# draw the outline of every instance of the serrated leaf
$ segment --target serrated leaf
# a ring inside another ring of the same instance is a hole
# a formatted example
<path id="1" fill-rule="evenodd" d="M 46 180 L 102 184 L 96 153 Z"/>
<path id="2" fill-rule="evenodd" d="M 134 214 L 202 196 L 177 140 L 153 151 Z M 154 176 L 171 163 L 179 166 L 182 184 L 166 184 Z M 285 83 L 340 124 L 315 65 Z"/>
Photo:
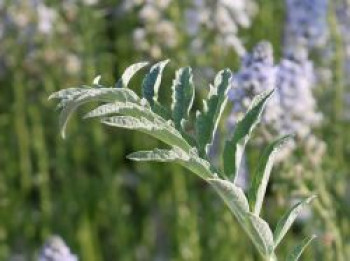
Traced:
<path id="1" fill-rule="evenodd" d="M 264 256 L 269 256 L 273 255 L 274 245 L 273 235 L 268 223 L 259 217 L 251 213 L 247 213 L 247 218 L 249 226 L 249 234 L 256 246 L 262 254 Z"/>
<path id="2" fill-rule="evenodd" d="M 306 248 L 311 242 L 312 240 L 316 238 L 315 234 L 314 236 L 313 234 L 312 236 L 305 238 L 301 243 L 296 246 L 293 250 L 287 257 L 286 261 L 298 261 L 302 254 Z"/>
<path id="3" fill-rule="evenodd" d="M 214 86 L 210 86 L 210 89 L 208 97 L 203 103 L 203 111 L 201 112 L 198 111 L 196 117 L 196 135 L 198 144 L 201 152 L 208 153 L 209 147 L 211 144 L 214 136 L 221 116 L 227 102 L 227 93 L 230 85 L 231 73 L 230 69 L 224 69 L 217 74 L 214 81 Z"/>
<path id="4" fill-rule="evenodd" d="M 237 174 L 241 163 L 245 147 L 249 139 L 252 132 L 260 120 L 261 115 L 266 103 L 271 96 L 275 90 L 271 90 L 263 93 L 255 97 L 253 101 L 242 120 L 238 121 L 235 128 L 232 138 L 225 143 L 224 150 L 223 160 L 224 164 L 224 171 L 226 175 L 236 183 L 237 178 Z"/>
<path id="5" fill-rule="evenodd" d="M 177 146 L 182 149 L 186 151 L 190 150 L 191 146 L 184 140 L 179 132 L 174 128 L 167 123 L 169 122 L 159 121 L 150 121 L 145 118 L 137 118 L 129 116 L 112 116 L 110 117 L 106 117 L 101 120 L 101 122 L 107 125 L 117 127 L 131 129 L 140 131 L 156 138 L 171 146 Z"/>
<path id="6" fill-rule="evenodd" d="M 236 217 L 240 223 L 240 224 L 244 226 L 246 213 L 250 212 L 249 211 L 249 205 L 246 197 L 242 189 L 238 187 L 231 182 L 226 180 L 220 179 L 209 179 L 208 182 L 213 186 Z"/>
<path id="7" fill-rule="evenodd" d="M 137 72 L 143 68 L 148 65 L 148 62 L 139 62 L 141 63 L 137 63 L 133 64 L 126 69 L 122 75 L 122 76 L 117 82 L 115 86 L 117 88 L 124 88 L 128 87 L 128 85 L 131 79 Z"/>
<path id="8" fill-rule="evenodd" d="M 276 140 L 269 145 L 264 151 L 259 161 L 253 177 L 252 183 L 249 192 L 249 200 L 251 205 L 253 209 L 253 213 L 258 216 L 259 216 L 262 206 L 271 171 L 272 169 L 275 156 L 279 149 L 287 140 L 291 138 L 289 134 Z"/>
<path id="9" fill-rule="evenodd" d="M 152 108 L 155 100 L 156 102 L 158 98 L 158 93 L 161 82 L 162 74 L 164 68 L 170 60 L 164 60 L 152 66 L 149 73 L 146 75 L 142 83 L 142 95 L 150 104 Z"/>
<path id="10" fill-rule="evenodd" d="M 49 98 L 61 98 L 61 106 L 62 110 L 59 117 L 59 124 L 61 132 L 62 137 L 65 138 L 65 130 L 70 117 L 75 110 L 80 106 L 87 102 L 94 101 L 112 102 L 117 101 L 126 102 L 130 102 L 139 103 L 139 98 L 135 93 L 129 89 L 124 89 L 104 88 L 82 88 L 78 90 L 75 88 L 73 88 L 72 92 L 67 91 L 55 93 Z"/>
<path id="11" fill-rule="evenodd" d="M 274 244 L 276 248 L 280 242 L 288 231 L 297 217 L 306 205 L 307 205 L 317 196 L 313 195 L 298 203 L 294 206 L 281 218 L 276 227 L 274 233 L 274 239 L 275 243 Z"/>
<path id="12" fill-rule="evenodd" d="M 190 110 L 192 106 L 194 98 L 194 87 L 192 79 L 192 71 L 190 67 L 185 67 L 179 69 L 176 73 L 175 79 L 173 80 L 172 89 L 172 106 L 171 104 L 172 112 L 172 117 L 174 121 L 176 128 L 180 130 L 182 127 L 182 121 L 188 119 Z"/>

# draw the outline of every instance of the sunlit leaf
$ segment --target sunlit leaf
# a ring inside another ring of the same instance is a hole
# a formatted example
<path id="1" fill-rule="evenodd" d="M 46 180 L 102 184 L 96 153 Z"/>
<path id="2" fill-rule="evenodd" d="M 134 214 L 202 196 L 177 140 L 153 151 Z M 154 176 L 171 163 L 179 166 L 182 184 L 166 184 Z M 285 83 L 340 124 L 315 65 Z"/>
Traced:
<path id="1" fill-rule="evenodd" d="M 191 146 L 183 139 L 180 133 L 166 122 L 162 121 L 150 121 L 145 118 L 141 118 L 141 119 L 129 116 L 112 116 L 103 118 L 101 122 L 105 124 L 110 126 L 130 129 L 134 130 L 138 130 L 156 138 L 171 146 L 177 146 L 186 151 L 190 150 Z"/>
<path id="2" fill-rule="evenodd" d="M 202 178 L 205 179 L 209 178 L 213 176 L 210 170 L 210 164 L 204 160 L 199 159 L 198 154 L 194 152 L 192 148 L 188 153 L 177 147 L 170 150 L 162 149 L 157 149 L 150 151 L 141 151 L 132 153 L 127 156 L 127 158 L 132 160 L 139 161 L 148 161 L 171 162 L 176 162 L 188 169 Z"/>
<path id="3" fill-rule="evenodd" d="M 60 91 L 50 96 L 49 98 L 59 98 L 64 101 L 60 107 L 62 108 L 59 119 L 59 124 L 61 132 L 62 137 L 65 138 L 65 130 L 69 119 L 72 114 L 77 108 L 85 103 L 93 101 L 110 102 L 114 102 L 118 101 L 123 102 L 130 102 L 139 103 L 139 98 L 135 93 L 129 89 L 102 88 L 74 88 L 69 91 Z"/>
<path id="4" fill-rule="evenodd" d="M 128 85 L 131 79 L 137 72 L 143 68 L 148 65 L 148 62 L 139 62 L 141 63 L 137 63 L 133 64 L 126 69 L 122 75 L 122 76 L 117 82 L 115 86 L 117 88 L 124 88 L 128 87 Z"/>

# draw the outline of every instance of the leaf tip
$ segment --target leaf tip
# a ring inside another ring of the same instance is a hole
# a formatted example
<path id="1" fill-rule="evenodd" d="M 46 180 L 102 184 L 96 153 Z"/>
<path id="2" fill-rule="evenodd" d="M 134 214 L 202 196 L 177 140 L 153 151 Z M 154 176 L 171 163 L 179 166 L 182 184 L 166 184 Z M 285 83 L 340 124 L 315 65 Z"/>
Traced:
<path id="1" fill-rule="evenodd" d="M 93 85 L 99 85 L 100 79 L 101 79 L 101 75 L 96 76 L 93 80 Z"/>

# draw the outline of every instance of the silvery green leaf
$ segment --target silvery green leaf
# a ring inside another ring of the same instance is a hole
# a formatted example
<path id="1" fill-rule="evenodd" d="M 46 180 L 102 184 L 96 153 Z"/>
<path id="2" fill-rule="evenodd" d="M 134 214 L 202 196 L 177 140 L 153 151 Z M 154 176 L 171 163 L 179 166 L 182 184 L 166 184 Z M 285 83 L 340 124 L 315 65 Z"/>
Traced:
<path id="1" fill-rule="evenodd" d="M 260 121 L 261 115 L 266 103 L 270 97 L 273 93 L 273 89 L 262 93 L 254 98 L 253 101 L 242 120 L 237 123 L 232 138 L 225 143 L 224 150 L 223 160 L 224 164 L 224 171 L 226 175 L 231 178 L 235 182 L 237 178 L 238 169 L 239 169 L 246 144 L 248 141 L 252 132 L 256 126 Z"/>
<path id="2" fill-rule="evenodd" d="M 203 160 L 204 159 L 199 160 L 198 155 L 194 153 L 192 153 L 192 149 L 187 153 L 183 150 L 177 147 L 173 147 L 171 150 L 161 149 L 157 149 L 150 151 L 141 151 L 132 153 L 126 157 L 129 159 L 137 161 L 149 161 L 170 162 L 174 161 L 188 169 L 202 178 L 205 179 L 212 177 L 214 175 L 210 171 L 210 165 L 207 161 Z"/>
<path id="3" fill-rule="evenodd" d="M 91 87 L 87 86 L 85 88 L 81 87 L 74 87 L 60 90 L 50 95 L 48 99 L 50 100 L 53 99 L 60 99 L 69 100 L 73 99 L 78 96 L 86 92 L 88 87 L 89 88 Z"/>
<path id="4" fill-rule="evenodd" d="M 286 261 L 298 261 L 300 257 L 306 248 L 311 242 L 312 240 L 316 238 L 315 234 L 310 237 L 308 237 L 304 239 L 301 243 L 296 246 L 293 250 L 287 257 Z"/>
<path id="5" fill-rule="evenodd" d="M 139 62 L 141 63 L 137 63 L 133 64 L 126 69 L 122 75 L 122 76 L 117 82 L 115 86 L 117 88 L 124 88 L 128 87 L 128 85 L 131 79 L 137 72 L 143 68 L 148 65 L 148 62 Z"/>
<path id="6" fill-rule="evenodd" d="M 189 155 L 190 157 L 188 162 L 185 162 L 181 163 L 183 166 L 190 170 L 194 173 L 206 180 L 206 179 L 213 178 L 214 175 L 211 170 L 211 166 L 209 162 L 204 159 L 200 158 L 196 149 L 192 147 L 189 151 Z"/>
<path id="7" fill-rule="evenodd" d="M 309 204 L 309 203 L 317 196 L 313 195 L 298 203 L 289 210 L 280 220 L 277 225 L 275 229 L 274 234 L 275 248 L 278 245 L 290 228 L 297 217 L 305 206 Z"/>
<path id="8" fill-rule="evenodd" d="M 214 81 L 214 86 L 210 86 L 210 90 L 207 99 L 203 103 L 203 111 L 201 112 L 198 111 L 196 117 L 196 135 L 199 148 L 201 152 L 207 153 L 216 131 L 218 123 L 227 102 L 227 93 L 230 85 L 231 73 L 230 69 L 224 69 L 217 74 Z"/>
<path id="9" fill-rule="evenodd" d="M 155 149 L 151 151 L 140 151 L 132 153 L 127 156 L 128 159 L 136 161 L 153 161 L 166 162 L 177 161 L 181 160 L 184 161 L 188 161 L 189 159 L 189 155 L 179 148 L 178 149 L 177 147 L 170 150 L 164 149 Z"/>
<path id="10" fill-rule="evenodd" d="M 209 179 L 208 182 L 213 186 L 236 217 L 240 223 L 240 224 L 244 226 L 246 213 L 247 214 L 249 211 L 249 205 L 246 197 L 242 189 L 238 187 L 231 182 L 226 180 L 220 179 Z"/>
<path id="11" fill-rule="evenodd" d="M 179 69 L 176 73 L 175 79 L 173 80 L 172 89 L 172 106 L 171 104 L 172 112 L 172 117 L 174 121 L 176 128 L 180 130 L 183 120 L 188 119 L 190 110 L 192 106 L 194 98 L 194 87 L 192 79 L 192 71 L 190 67 L 185 67 Z"/>
<path id="12" fill-rule="evenodd" d="M 130 102 L 139 103 L 139 98 L 135 93 L 129 89 L 102 88 L 82 88 L 78 91 L 74 88 L 72 93 L 66 92 L 55 94 L 50 97 L 53 98 L 58 98 L 63 96 L 61 103 L 62 110 L 60 114 L 59 120 L 59 124 L 61 132 L 62 137 L 65 138 L 65 130 L 69 119 L 72 114 L 77 108 L 85 103 L 93 101 L 113 102 L 116 101 L 126 102 Z"/>
<path id="13" fill-rule="evenodd" d="M 112 116 L 103 118 L 101 122 L 107 125 L 117 127 L 131 129 L 140 131 L 156 138 L 171 146 L 177 146 L 182 149 L 186 151 L 190 150 L 191 146 L 183 139 L 181 135 L 176 129 L 171 126 L 167 122 L 155 120 L 156 121 L 151 121 L 145 118 L 137 118 L 129 116 Z"/>
<path id="14" fill-rule="evenodd" d="M 254 243 L 258 249 L 263 255 L 264 256 L 269 256 L 273 255 L 274 248 L 274 244 L 273 235 L 268 223 L 259 217 L 251 213 L 247 213 L 247 218 L 249 229 L 249 234 Z"/>
<path id="15" fill-rule="evenodd" d="M 116 102 L 112 103 L 109 103 L 102 105 L 99 106 L 88 113 L 83 117 L 85 118 L 102 117 L 108 116 L 114 114 L 119 114 L 127 116 L 132 116 L 138 118 L 143 117 L 151 121 L 157 120 L 161 121 L 166 122 L 166 121 L 152 111 L 151 110 L 148 104 L 142 106 L 134 103 L 128 102 Z"/>
<path id="16" fill-rule="evenodd" d="M 142 95 L 150 104 L 152 108 L 155 100 L 156 102 L 158 98 L 158 93 L 161 82 L 162 74 L 164 68 L 170 60 L 164 60 L 152 66 L 149 73 L 146 75 L 142 83 Z"/>
<path id="17" fill-rule="evenodd" d="M 100 79 L 101 79 L 101 75 L 99 75 L 95 77 L 92 84 L 95 85 L 99 85 Z"/>
<path id="18" fill-rule="evenodd" d="M 169 120 L 171 119 L 171 114 L 170 110 L 162 105 L 157 101 L 154 101 L 152 108 L 152 111 L 160 116 L 164 119 Z"/>
<path id="19" fill-rule="evenodd" d="M 269 180 L 271 171 L 273 166 L 273 162 L 276 154 L 281 146 L 291 137 L 289 134 L 278 139 L 270 144 L 264 151 L 259 161 L 253 177 L 252 183 L 251 187 L 249 191 L 249 197 L 250 203 L 253 209 L 253 213 L 258 216 L 259 216 L 263 203 L 267 185 Z"/>

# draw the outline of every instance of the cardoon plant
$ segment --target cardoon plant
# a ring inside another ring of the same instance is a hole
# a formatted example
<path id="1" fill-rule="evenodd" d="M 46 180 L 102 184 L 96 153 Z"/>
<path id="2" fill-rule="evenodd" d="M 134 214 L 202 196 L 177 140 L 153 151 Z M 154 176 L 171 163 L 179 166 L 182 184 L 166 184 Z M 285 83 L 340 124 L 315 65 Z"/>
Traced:
<path id="1" fill-rule="evenodd" d="M 194 123 L 190 119 L 190 115 L 195 93 L 191 67 L 185 67 L 178 70 L 172 85 L 172 103 L 170 109 L 158 102 L 158 93 L 163 72 L 168 60 L 154 64 L 143 80 L 142 85 L 142 98 L 128 87 L 129 82 L 135 73 L 147 65 L 147 63 L 140 63 L 134 64 L 127 68 L 118 82 L 112 87 L 105 87 L 99 83 L 99 77 L 95 79 L 91 86 L 84 86 L 65 89 L 52 94 L 49 98 L 60 99 L 58 106 L 61 111 L 59 122 L 62 136 L 65 137 L 65 131 L 68 120 L 74 111 L 83 104 L 90 102 L 97 102 L 101 103 L 98 107 L 86 114 L 84 118 L 96 118 L 108 126 L 136 130 L 149 135 L 165 143 L 169 148 L 157 148 L 153 150 L 135 152 L 127 156 L 129 160 L 144 161 L 173 162 L 177 163 L 204 180 L 218 193 L 234 215 L 245 232 L 250 238 L 258 251 L 265 260 L 277 260 L 275 251 L 303 207 L 310 203 L 314 196 L 310 196 L 294 206 L 282 217 L 273 232 L 261 215 L 265 194 L 275 155 L 289 137 L 283 136 L 270 144 L 265 150 L 256 166 L 256 170 L 254 174 L 247 194 L 236 184 L 238 171 L 246 145 L 252 132 L 260 121 L 263 110 L 268 101 L 273 96 L 274 90 L 270 89 L 260 94 L 254 98 L 243 118 L 235 124 L 234 132 L 226 141 L 222 157 L 223 166 L 215 166 L 209 161 L 208 153 L 219 122 L 227 102 L 227 95 L 231 82 L 231 72 L 227 69 L 218 72 L 213 83 L 209 88 L 208 96 L 203 102 L 203 111 L 197 111 Z M 315 236 L 311 236 L 300 243 L 290 254 L 286 260 L 298 260 L 305 247 Z"/>

